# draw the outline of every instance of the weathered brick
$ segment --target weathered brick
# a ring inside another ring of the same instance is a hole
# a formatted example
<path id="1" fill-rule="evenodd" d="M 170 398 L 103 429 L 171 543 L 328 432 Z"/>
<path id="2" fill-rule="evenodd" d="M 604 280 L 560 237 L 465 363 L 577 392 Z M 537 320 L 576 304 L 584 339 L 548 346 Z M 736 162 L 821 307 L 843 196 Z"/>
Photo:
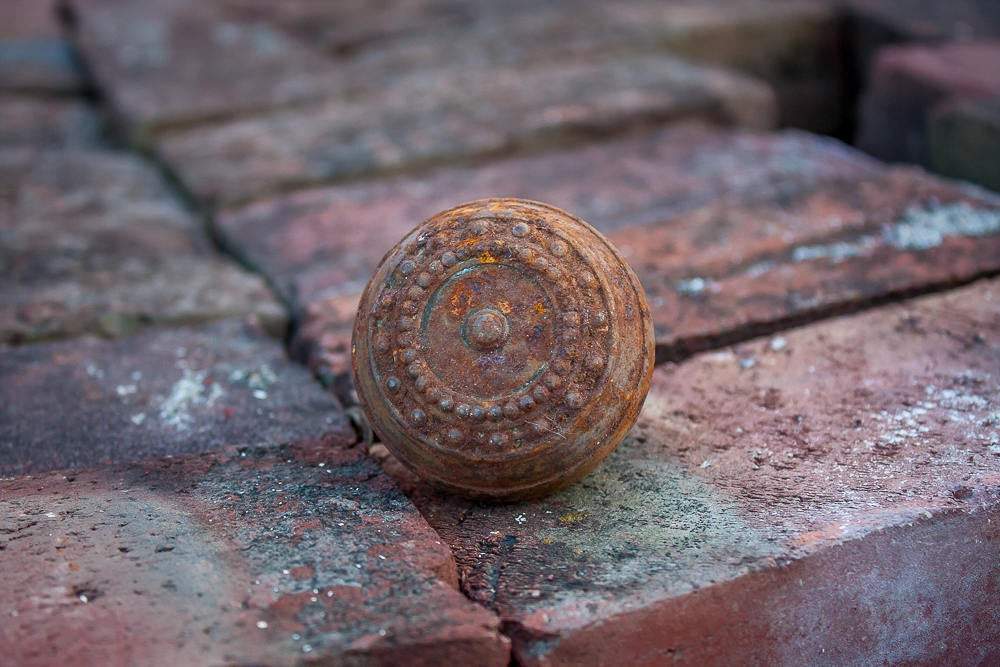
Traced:
<path id="1" fill-rule="evenodd" d="M 1000 41 L 982 41 L 966 43 L 957 42 L 935 47 L 925 46 L 891 47 L 880 52 L 875 64 L 871 81 L 862 103 L 858 139 L 859 147 L 885 160 L 915 162 L 926 166 L 930 165 L 928 131 L 929 116 L 940 104 L 1000 96 L 1000 73 L 994 65 L 1000 60 Z"/>
<path id="2" fill-rule="evenodd" d="M 647 43 L 696 60 L 728 67 L 759 77 L 773 85 L 776 92 L 780 123 L 826 133 L 841 132 L 847 108 L 844 38 L 840 13 L 832 4 L 811 1 L 767 2 L 729 0 L 721 2 L 667 2 L 601 3 L 608 23 L 619 24 L 624 46 L 631 48 Z M 584 30 L 602 33 L 590 23 Z"/>
<path id="3" fill-rule="evenodd" d="M 678 358 L 698 350 L 885 300 L 964 282 L 1000 271 L 1000 197 L 983 190 L 942 181 L 917 170 L 898 168 L 873 176 L 828 183 L 807 191 L 756 202 L 719 202 L 652 226 L 637 226 L 612 232 L 611 237 L 640 277 L 652 308 L 659 360 Z"/>
<path id="4" fill-rule="evenodd" d="M 61 29 L 57 13 L 57 0 L 5 0 L 0 10 L 0 41 L 23 39 L 48 38 L 60 37 Z"/>
<path id="5" fill-rule="evenodd" d="M 357 7 L 350 3 L 283 3 L 237 0 L 231 4 L 249 18 L 278 22 L 312 43 L 322 43 L 331 53 L 348 54 L 351 59 L 339 62 L 352 90 L 391 85 L 401 73 L 447 67 L 456 62 L 468 65 L 552 62 L 625 53 L 671 52 L 758 75 L 775 85 L 782 121 L 820 131 L 835 130 L 841 120 L 843 86 L 840 17 L 831 5 L 812 1 L 770 2 L 731 0 L 712 2 L 603 2 L 581 1 L 483 3 L 393 3 L 389 8 Z"/>
<path id="6" fill-rule="evenodd" d="M 856 180 L 879 173 L 878 164 L 836 142 L 792 131 L 771 135 L 715 129 L 696 123 L 689 123 L 602 144 L 526 158 L 507 160 L 474 168 L 442 169 L 420 177 L 395 178 L 299 192 L 222 214 L 218 223 L 226 245 L 266 275 L 298 310 L 301 323 L 294 346 L 325 379 L 345 389 L 354 312 L 358 296 L 384 253 L 419 221 L 458 202 L 502 193 L 546 201 L 569 210 L 607 233 L 624 226 L 657 223 L 722 197 L 740 201 L 777 200 L 819 187 L 821 183 L 841 179 Z"/>
<path id="7" fill-rule="evenodd" d="M 442 168 L 418 176 L 396 177 L 301 191 L 220 213 L 217 223 L 226 244 L 269 277 L 287 299 L 303 303 L 325 296 L 360 293 L 385 252 L 419 222 L 457 202 L 502 194 L 546 201 L 579 215 L 606 234 L 624 226 L 656 223 L 723 197 L 741 200 L 776 199 L 816 188 L 825 181 L 878 175 L 880 164 L 834 141 L 795 131 L 766 134 L 720 129 L 693 121 L 615 140 L 535 156 L 498 161 L 471 168 Z"/>
<path id="8" fill-rule="evenodd" d="M 162 126 L 179 125 L 231 116 L 322 97 L 336 79 L 336 69 L 330 61 L 271 24 L 234 20 L 214 4 L 193 0 L 69 0 L 76 18 L 76 43 L 117 116 L 138 136 Z"/>
<path id="9" fill-rule="evenodd" d="M 7 40 L 0 39 L 0 90 L 10 92 L 36 94 L 65 93 L 78 93 L 83 91 L 84 87 L 71 47 L 65 40 L 57 39 Z"/>
<path id="10" fill-rule="evenodd" d="M 0 148 L 17 147 L 44 147 L 57 148 L 68 147 L 75 148 L 95 146 L 101 144 L 101 123 L 93 108 L 79 100 L 54 98 L 38 98 L 4 93 L 0 93 Z"/>
<path id="11" fill-rule="evenodd" d="M 930 164 L 933 170 L 942 174 L 971 181 L 1000 192 L 1000 96 L 988 99 L 941 105 L 932 112 L 929 122 Z"/>
<path id="12" fill-rule="evenodd" d="M 1000 611 L 996 566 L 1000 553 L 1000 375 L 1000 282 L 993 281 L 817 325 L 659 368 L 637 428 L 601 468 L 575 487 L 540 502 L 501 506 L 477 504 L 434 493 L 403 473 L 401 477 L 424 515 L 453 548 L 465 593 L 498 611 L 510 636 L 518 664 L 661 664 L 665 659 L 693 664 L 884 663 L 990 664 L 998 658 Z"/>
<path id="13" fill-rule="evenodd" d="M 389 479 L 359 449 L 343 449 L 324 443 L 263 449 L 241 448 L 230 452 L 63 474 L 0 480 L 0 611 L 0 647 L 6 659 L 18 665 L 199 664 L 251 664 L 290 665 L 317 662 L 340 665 L 441 664 L 507 665 L 510 643 L 498 633 L 498 618 L 454 591 L 455 565 L 448 550 Z M 295 438 L 272 433 L 273 443 Z"/>
<path id="14" fill-rule="evenodd" d="M 526 66 L 451 67 L 429 73 L 416 72 L 379 91 L 355 100 L 342 99 L 229 123 L 163 134 L 157 148 L 190 190 L 207 202 L 229 205 L 284 189 L 378 172 L 491 155 L 528 146 L 532 149 L 652 121 L 697 117 L 753 127 L 769 127 L 774 121 L 773 97 L 767 86 L 725 71 L 694 66 L 664 55 Z"/>
<path id="15" fill-rule="evenodd" d="M 152 323 L 187 323 L 241 314 L 254 314 L 275 331 L 282 329 L 286 316 L 261 279 L 218 257 L 190 214 L 172 198 L 154 170 L 136 157 L 104 151 L 38 151 L 25 149 L 0 151 L 0 229 L 5 243 L 0 244 L 0 342 L 19 342 L 89 333 L 120 335 Z"/>
<path id="16" fill-rule="evenodd" d="M 521 0 L 505 2 L 503 7 L 490 12 L 491 3 L 468 0 L 395 0 L 391 3 L 374 4 L 366 0 L 341 0 L 337 2 L 315 2 L 311 0 L 288 0 L 278 3 L 267 0 L 223 0 L 222 3 L 233 16 L 245 21 L 273 23 L 294 34 L 307 43 L 320 45 L 326 52 L 344 56 L 367 55 L 372 51 L 380 51 L 401 38 L 415 34 L 441 34 L 443 30 L 457 26 L 466 27 L 486 12 L 500 19 L 517 8 L 528 6 L 539 10 L 538 4 Z"/>
<path id="17" fill-rule="evenodd" d="M 845 0 L 844 5 L 850 18 L 850 34 L 858 72 L 865 80 L 879 51 L 886 46 L 902 43 L 933 43 L 1000 36 L 1000 4 L 979 0 L 950 0 L 946 3 L 935 0 L 908 0 L 902 3 L 895 0 Z"/>
<path id="18" fill-rule="evenodd" d="M 0 8 L 0 91 L 56 93 L 79 92 L 82 88 L 82 81 L 74 60 L 72 50 L 63 38 L 57 16 L 56 0 L 6 0 Z"/>
<path id="19" fill-rule="evenodd" d="M 115 341 L 101 341 L 90 338 L 0 350 L 0 392 L 5 409 L 0 415 L 0 474 L 19 474 L 44 470 L 89 467 L 101 464 L 212 450 L 233 444 L 256 445 L 324 439 L 333 444 L 351 444 L 355 435 L 337 401 L 321 390 L 305 370 L 287 360 L 280 342 L 240 320 L 227 320 L 199 328 L 183 328 L 149 332 Z"/>

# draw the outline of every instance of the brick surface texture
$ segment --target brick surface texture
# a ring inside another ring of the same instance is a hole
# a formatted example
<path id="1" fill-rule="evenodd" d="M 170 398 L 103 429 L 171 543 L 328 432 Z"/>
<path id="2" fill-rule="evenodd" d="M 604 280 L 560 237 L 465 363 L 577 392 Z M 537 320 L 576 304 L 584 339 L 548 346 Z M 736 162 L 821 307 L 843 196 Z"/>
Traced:
<path id="1" fill-rule="evenodd" d="M 0 12 L 0 656 L 13 665 L 449 665 L 1000 664 L 1000 121 L 1000 13 L 994 3 L 868 0 L 577 1 L 369 0 L 5 0 Z M 462 202 L 495 195 L 548 201 L 592 223 L 618 246 L 645 286 L 655 327 L 657 369 L 639 420 L 618 449 L 590 476 L 554 496 L 515 504 L 480 504 L 434 490 L 401 466 L 368 425 L 350 382 L 351 333 L 359 296 L 385 252 L 421 220 Z"/>
<path id="2" fill-rule="evenodd" d="M 115 341 L 87 339 L 21 347 L 0 357 L 0 386 L 6 408 L 0 420 L 0 474 L 96 466 L 100 464 L 211 450 L 232 445 L 257 446 L 325 437 L 342 445 L 351 443 L 355 435 L 334 399 L 320 390 L 301 367 L 288 363 L 279 343 L 257 329 L 235 319 L 195 329 L 180 328 L 142 334 Z M 57 423 L 51 420 L 52 413 L 60 415 Z"/>
<path id="3" fill-rule="evenodd" d="M 1000 609 L 995 605 L 1000 434 L 997 418 L 1000 284 L 993 280 L 957 292 L 818 325 L 659 368 L 638 426 L 605 466 L 572 489 L 537 503 L 490 507 L 458 501 L 418 488 L 413 492 L 426 517 L 454 547 L 465 590 L 497 611 L 512 628 L 515 656 L 522 664 L 660 664 L 665 655 L 689 662 L 792 664 L 804 654 L 838 663 L 954 660 L 973 664 L 996 660 Z"/>
<path id="4" fill-rule="evenodd" d="M 253 313 L 279 333 L 285 316 L 260 279 L 217 257 L 194 217 L 170 193 L 154 169 L 133 155 L 102 151 L 43 151 L 28 149 L 0 150 L 0 220 L 6 241 L 0 249 L 0 262 L 5 268 L 5 278 L 0 287 L 0 342 L 16 342 L 62 337 L 83 333 L 120 336 L 152 323 L 191 323 L 229 315 Z"/>

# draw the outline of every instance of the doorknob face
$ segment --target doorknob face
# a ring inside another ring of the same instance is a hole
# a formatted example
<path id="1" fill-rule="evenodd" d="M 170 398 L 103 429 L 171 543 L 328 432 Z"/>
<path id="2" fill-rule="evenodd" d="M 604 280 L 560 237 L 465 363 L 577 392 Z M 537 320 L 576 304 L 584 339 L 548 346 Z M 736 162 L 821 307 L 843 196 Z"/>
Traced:
<path id="1" fill-rule="evenodd" d="M 550 205 L 518 199 L 487 199 L 464 204 L 438 214 L 417 226 L 384 257 L 361 298 L 353 334 L 352 357 L 355 385 L 362 407 L 385 446 L 406 466 L 434 485 L 471 497 L 512 500 L 545 494 L 582 478 L 618 445 L 636 418 L 647 393 L 655 357 L 651 317 L 641 285 L 623 258 L 605 237 L 584 222 Z"/>

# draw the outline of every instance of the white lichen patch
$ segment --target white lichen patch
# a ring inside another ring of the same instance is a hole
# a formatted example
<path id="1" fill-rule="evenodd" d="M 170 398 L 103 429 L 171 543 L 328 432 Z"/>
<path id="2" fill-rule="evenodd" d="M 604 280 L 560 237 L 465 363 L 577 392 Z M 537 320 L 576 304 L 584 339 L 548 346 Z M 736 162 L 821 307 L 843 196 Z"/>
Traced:
<path id="1" fill-rule="evenodd" d="M 207 382 L 207 370 L 196 371 L 186 367 L 182 367 L 182 376 L 172 387 L 167 397 L 160 403 L 159 416 L 163 423 L 174 428 L 179 431 L 185 431 L 191 428 L 194 421 L 192 409 L 200 407 L 211 407 L 224 393 L 220 385 L 215 382 Z"/>
<path id="2" fill-rule="evenodd" d="M 957 425 L 962 428 L 965 445 L 988 444 L 1000 438 L 1000 422 L 995 422 L 996 410 L 996 399 L 975 389 L 987 384 L 988 376 L 970 372 L 956 375 L 950 387 L 942 387 L 932 384 L 924 386 L 924 399 L 895 410 L 883 410 L 873 415 L 874 420 L 880 422 L 884 428 L 875 441 L 865 443 L 870 448 L 900 448 L 920 438 L 928 437 L 936 425 L 943 424 Z"/>
<path id="3" fill-rule="evenodd" d="M 675 288 L 678 293 L 688 296 L 696 296 L 708 290 L 714 289 L 715 285 L 711 280 L 701 277 L 695 277 L 681 280 L 676 283 Z"/>
<path id="4" fill-rule="evenodd" d="M 804 245 L 793 248 L 791 255 L 793 261 L 798 262 L 826 260 L 836 264 L 862 255 L 877 244 L 876 238 L 869 236 L 864 236 L 856 240 L 836 242 L 824 244 Z"/>
<path id="5" fill-rule="evenodd" d="M 233 385 L 245 386 L 251 390 L 253 396 L 259 400 L 263 400 L 267 398 L 268 389 L 280 380 L 270 365 L 264 364 L 255 369 L 239 368 L 232 369 L 228 376 L 229 383 Z"/>
<path id="6" fill-rule="evenodd" d="M 955 236 L 980 237 L 1000 233 L 1000 210 L 977 210 L 964 201 L 947 205 L 908 209 L 900 221 L 886 228 L 883 235 L 886 242 L 893 247 L 906 250 L 927 250 L 939 246 L 946 238 Z"/>

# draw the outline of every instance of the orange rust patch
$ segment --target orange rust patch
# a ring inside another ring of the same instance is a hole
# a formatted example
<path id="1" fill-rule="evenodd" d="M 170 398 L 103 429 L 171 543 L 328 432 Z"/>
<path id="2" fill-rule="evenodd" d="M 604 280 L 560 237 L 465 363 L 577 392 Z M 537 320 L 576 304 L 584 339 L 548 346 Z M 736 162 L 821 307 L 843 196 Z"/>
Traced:
<path id="1" fill-rule="evenodd" d="M 458 318 L 471 308 L 473 301 L 473 294 L 465 284 L 458 284 L 453 287 L 449 296 L 450 307 L 449 312 L 453 317 Z"/>
<path id="2" fill-rule="evenodd" d="M 478 259 L 480 263 L 485 264 L 491 264 L 496 263 L 499 261 L 492 253 L 488 251 L 484 251 L 479 255 Z"/>
<path id="3" fill-rule="evenodd" d="M 534 311 L 539 315 L 543 315 L 546 313 L 546 309 L 544 305 L 540 302 L 536 302 L 533 307 Z"/>
<path id="4" fill-rule="evenodd" d="M 505 314 L 510 314 L 512 311 L 512 307 L 509 301 L 505 299 L 500 299 L 497 303 L 498 309 Z"/>

